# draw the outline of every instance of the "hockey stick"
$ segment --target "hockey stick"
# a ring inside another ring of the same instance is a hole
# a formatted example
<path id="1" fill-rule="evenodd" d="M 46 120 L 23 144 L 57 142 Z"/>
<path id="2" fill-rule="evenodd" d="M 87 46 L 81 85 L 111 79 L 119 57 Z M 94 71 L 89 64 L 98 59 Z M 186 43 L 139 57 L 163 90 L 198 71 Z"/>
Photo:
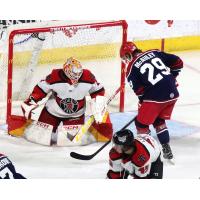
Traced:
<path id="1" fill-rule="evenodd" d="M 75 136 L 74 134 L 74 136 L 69 133 L 67 133 L 67 138 L 72 141 L 76 142 L 80 141 L 80 140 L 82 137 L 88 130 L 95 120 L 94 116 L 92 114 L 89 118 L 77 133 Z M 119 92 L 120 90 L 121 92 L 122 87 L 119 87 L 112 96 L 109 96 L 111 97 L 107 100 L 106 105 L 109 105 L 110 103 L 115 97 Z M 104 110 L 101 112 L 104 112 L 106 108 L 104 106 Z"/>
<path id="2" fill-rule="evenodd" d="M 71 157 L 79 160 L 90 160 L 94 157 L 103 149 L 112 141 L 110 140 L 107 142 L 97 150 L 97 151 L 90 155 L 85 155 L 74 152 L 71 152 L 70 155 Z M 123 130 L 128 127 L 131 123 L 135 121 L 136 117 L 135 117 L 129 121 L 125 126 L 120 129 L 120 131 Z"/>

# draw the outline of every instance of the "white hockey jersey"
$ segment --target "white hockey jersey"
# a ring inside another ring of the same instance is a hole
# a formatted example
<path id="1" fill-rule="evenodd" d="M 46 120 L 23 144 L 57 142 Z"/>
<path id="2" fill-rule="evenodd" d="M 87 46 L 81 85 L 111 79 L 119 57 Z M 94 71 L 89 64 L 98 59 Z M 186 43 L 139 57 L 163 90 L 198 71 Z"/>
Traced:
<path id="1" fill-rule="evenodd" d="M 37 102 L 43 99 L 47 94 L 51 92 L 51 95 L 45 105 L 46 108 L 49 113 L 57 117 L 64 118 L 74 118 L 82 116 L 85 112 L 86 106 L 86 96 L 89 95 L 93 98 L 99 95 L 104 95 L 105 91 L 103 86 L 98 83 L 94 75 L 88 70 L 84 69 L 82 75 L 79 80 L 77 85 L 73 85 L 71 81 L 64 73 L 62 69 L 54 69 L 51 74 L 47 76 L 45 80 L 40 81 L 35 87 L 33 91 L 30 96 Z"/>
<path id="2" fill-rule="evenodd" d="M 151 136 L 146 134 L 140 134 L 135 137 L 134 142 L 135 147 L 136 151 L 134 151 L 132 155 L 129 155 L 125 156 L 119 153 L 113 148 L 111 150 L 109 155 L 110 157 L 109 163 L 110 162 L 109 178 L 121 178 L 122 174 L 125 171 L 129 171 L 127 172 L 135 177 L 139 177 L 142 178 L 147 177 L 150 173 L 152 163 L 154 163 L 159 157 L 161 153 L 160 148 L 158 144 L 155 139 Z"/>

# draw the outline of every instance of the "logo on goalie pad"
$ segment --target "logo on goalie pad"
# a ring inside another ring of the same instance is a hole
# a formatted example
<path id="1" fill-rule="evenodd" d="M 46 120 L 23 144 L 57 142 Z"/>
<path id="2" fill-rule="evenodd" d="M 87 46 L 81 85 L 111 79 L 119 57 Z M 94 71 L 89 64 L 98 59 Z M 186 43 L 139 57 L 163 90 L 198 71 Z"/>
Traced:
<path id="1" fill-rule="evenodd" d="M 76 135 L 80 129 L 82 125 L 63 125 L 61 131 L 62 129 L 62 131 L 69 140 L 71 136 L 72 138 Z"/>
<path id="2" fill-rule="evenodd" d="M 50 125 L 42 122 L 36 121 L 35 124 L 36 125 L 45 129 L 47 129 L 51 126 Z"/>
<path id="3" fill-rule="evenodd" d="M 60 106 L 64 112 L 67 112 L 65 113 L 69 114 L 77 112 L 78 108 L 78 102 L 75 100 L 71 98 L 67 98 L 60 101 Z"/>

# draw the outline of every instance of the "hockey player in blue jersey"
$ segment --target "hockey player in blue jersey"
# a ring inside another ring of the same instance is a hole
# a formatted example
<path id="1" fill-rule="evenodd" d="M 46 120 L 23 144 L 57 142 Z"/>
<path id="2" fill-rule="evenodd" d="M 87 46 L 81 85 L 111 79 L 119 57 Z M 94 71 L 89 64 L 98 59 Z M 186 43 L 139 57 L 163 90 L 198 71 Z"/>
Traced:
<path id="1" fill-rule="evenodd" d="M 16 172 L 15 168 L 12 162 L 4 155 L 0 153 L 0 179 L 27 179 L 24 176 Z"/>
<path id="2" fill-rule="evenodd" d="M 150 133 L 149 125 L 153 125 L 156 131 L 158 139 L 162 145 L 163 155 L 164 159 L 172 159 L 173 157 L 172 151 L 169 144 L 170 140 L 169 132 L 165 120 L 170 119 L 174 106 L 179 96 L 179 93 L 177 89 L 177 83 L 176 78 L 183 67 L 183 61 L 177 56 L 173 54 L 166 53 L 158 50 L 150 50 L 143 52 L 137 48 L 135 44 L 131 42 L 127 42 L 121 47 L 120 52 L 120 56 L 123 62 L 127 64 L 126 72 L 126 76 L 130 86 L 138 97 L 139 99 L 138 114 L 135 123 L 138 134 Z"/>

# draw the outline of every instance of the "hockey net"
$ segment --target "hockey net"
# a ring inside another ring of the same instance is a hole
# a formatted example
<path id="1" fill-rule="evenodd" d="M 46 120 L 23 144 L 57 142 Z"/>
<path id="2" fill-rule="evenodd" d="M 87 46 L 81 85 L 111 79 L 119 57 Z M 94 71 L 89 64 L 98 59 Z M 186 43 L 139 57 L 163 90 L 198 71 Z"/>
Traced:
<path id="1" fill-rule="evenodd" d="M 119 21 L 94 23 L 90 23 L 71 25 L 56 25 L 56 21 L 52 26 L 43 26 L 41 22 L 33 27 L 25 27 L 19 28 L 9 31 L 8 38 L 8 43 L 6 49 L 0 53 L 1 76 L 0 89 L 1 93 L 0 100 L 0 122 L 7 121 L 8 125 L 13 115 L 21 116 L 22 112 L 20 106 L 22 102 L 28 97 L 33 88 L 40 80 L 45 78 L 54 68 L 61 68 L 66 59 L 71 56 L 77 58 L 82 64 L 84 68 L 90 69 L 97 79 L 97 80 L 103 84 L 106 90 L 106 95 L 109 96 L 118 88 L 124 85 L 125 81 L 124 72 L 124 66 L 119 57 L 119 50 L 123 42 L 125 42 L 127 38 L 127 24 L 125 20 Z M 110 108 L 111 111 L 124 111 L 124 90 L 122 90 L 115 100 L 111 103 Z"/>

